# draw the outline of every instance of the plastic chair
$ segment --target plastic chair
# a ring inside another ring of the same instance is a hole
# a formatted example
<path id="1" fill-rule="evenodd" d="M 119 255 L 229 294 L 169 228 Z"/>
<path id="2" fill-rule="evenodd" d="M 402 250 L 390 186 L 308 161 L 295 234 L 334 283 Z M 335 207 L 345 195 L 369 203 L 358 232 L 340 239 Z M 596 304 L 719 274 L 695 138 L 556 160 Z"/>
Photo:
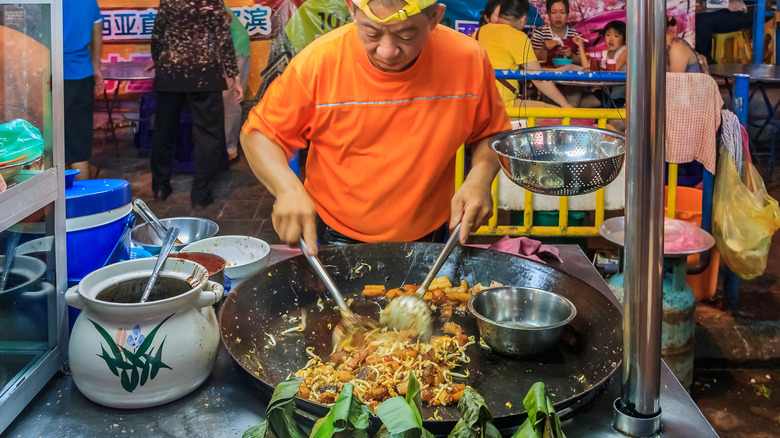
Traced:
<path id="1" fill-rule="evenodd" d="M 751 52 L 749 48 L 749 38 L 745 37 L 745 30 L 740 30 L 735 32 L 716 34 L 713 37 L 713 48 L 712 57 L 715 62 L 719 64 L 735 63 L 742 64 L 747 64 L 751 62 Z"/>

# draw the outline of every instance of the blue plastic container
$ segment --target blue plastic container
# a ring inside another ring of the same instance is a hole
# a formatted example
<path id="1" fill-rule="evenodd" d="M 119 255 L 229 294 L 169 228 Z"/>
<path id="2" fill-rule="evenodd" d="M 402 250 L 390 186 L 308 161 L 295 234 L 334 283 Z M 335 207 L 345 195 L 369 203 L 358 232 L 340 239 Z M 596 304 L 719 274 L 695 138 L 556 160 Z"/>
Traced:
<path id="1" fill-rule="evenodd" d="M 108 264 L 121 260 L 129 260 L 130 234 L 123 234 L 132 213 L 130 189 L 128 181 L 111 179 L 97 179 L 71 182 L 66 180 L 66 193 L 67 269 L 69 282 L 78 282 L 86 275 Z M 121 236 L 125 242 L 118 242 Z M 118 244 L 117 251 L 113 251 Z"/>
<path id="2" fill-rule="evenodd" d="M 106 265 L 122 260 L 130 260 L 130 233 L 124 233 L 126 228 L 132 228 L 134 221 L 132 214 L 131 195 L 128 181 L 108 179 L 73 181 L 78 171 L 67 170 L 65 175 L 66 193 L 66 228 L 67 270 L 69 287 L 78 283 L 88 274 Z M 70 331 L 80 310 L 68 306 L 69 327 Z"/>

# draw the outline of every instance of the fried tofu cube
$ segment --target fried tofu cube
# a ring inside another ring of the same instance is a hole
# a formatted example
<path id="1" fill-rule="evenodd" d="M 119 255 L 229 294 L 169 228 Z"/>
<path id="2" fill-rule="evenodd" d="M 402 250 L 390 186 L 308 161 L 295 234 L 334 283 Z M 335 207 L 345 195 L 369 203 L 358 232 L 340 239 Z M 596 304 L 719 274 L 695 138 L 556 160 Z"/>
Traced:
<path id="1" fill-rule="evenodd" d="M 429 289 L 437 289 L 449 287 L 452 287 L 452 284 L 448 276 L 443 276 L 441 277 L 437 277 L 432 281 L 430 287 L 429 285 Z"/>
<path id="2" fill-rule="evenodd" d="M 362 292 L 362 296 L 369 298 L 384 297 L 386 294 L 386 289 L 384 285 L 366 285 Z"/>
<path id="3" fill-rule="evenodd" d="M 469 288 L 468 292 L 473 295 L 480 291 L 489 288 L 479 283 Z"/>
<path id="4" fill-rule="evenodd" d="M 447 293 L 446 295 L 448 299 L 451 299 L 455 301 L 460 303 L 464 303 L 468 301 L 471 297 L 472 295 L 467 292 L 453 292 L 451 293 Z"/>

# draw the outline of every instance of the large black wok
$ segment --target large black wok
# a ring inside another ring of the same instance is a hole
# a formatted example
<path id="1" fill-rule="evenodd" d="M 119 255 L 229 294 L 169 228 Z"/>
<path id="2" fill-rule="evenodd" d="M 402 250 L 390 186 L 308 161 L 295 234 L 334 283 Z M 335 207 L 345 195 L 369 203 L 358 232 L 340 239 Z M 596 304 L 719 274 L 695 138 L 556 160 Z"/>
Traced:
<path id="1" fill-rule="evenodd" d="M 521 400 L 535 381 L 544 381 L 549 396 L 558 409 L 571 405 L 605 382 L 618 367 L 621 359 L 621 315 L 616 306 L 597 290 L 577 278 L 558 270 L 510 254 L 469 247 L 457 247 L 438 275 L 448 275 L 454 282 L 465 278 L 470 285 L 480 282 L 486 285 L 493 280 L 509 285 L 537 287 L 559 293 L 574 303 L 579 313 L 558 345 L 542 355 L 525 360 L 499 355 L 475 345 L 470 347 L 469 377 L 465 382 L 475 388 L 485 399 L 499 428 L 520 424 L 526 416 Z M 225 299 L 220 316 L 220 331 L 223 342 L 234 359 L 249 374 L 262 393 L 269 395 L 274 386 L 292 375 L 309 361 L 305 349 L 312 346 L 316 354 L 327 358 L 331 350 L 331 325 L 335 326 L 341 317 L 334 304 L 302 255 L 269 266 L 246 280 Z M 394 288 L 404 284 L 420 284 L 441 248 L 441 244 L 421 243 L 380 243 L 320 248 L 320 258 L 346 298 L 355 297 L 352 308 L 358 313 L 376 317 L 380 306 L 359 296 L 365 284 L 381 284 Z M 446 433 L 459 417 L 456 405 L 437 409 L 443 420 L 427 422 L 425 426 L 435 433 Z M 296 400 L 299 408 L 317 418 L 324 416 L 328 410 L 326 406 L 304 400 Z M 301 314 L 301 308 L 307 311 L 307 324 L 304 331 L 281 335 L 283 331 L 296 325 L 290 318 Z M 479 336 L 473 317 L 455 318 L 466 334 Z M 433 417 L 434 408 L 423 405 L 423 418 Z"/>

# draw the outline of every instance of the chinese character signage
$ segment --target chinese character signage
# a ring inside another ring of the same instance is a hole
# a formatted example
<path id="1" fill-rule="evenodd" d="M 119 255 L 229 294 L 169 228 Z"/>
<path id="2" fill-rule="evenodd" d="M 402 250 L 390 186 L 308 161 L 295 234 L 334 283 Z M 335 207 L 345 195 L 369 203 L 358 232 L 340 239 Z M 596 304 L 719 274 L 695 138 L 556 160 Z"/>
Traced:
<path id="1" fill-rule="evenodd" d="M 154 25 L 157 9 L 151 8 L 136 9 L 132 8 L 102 8 L 103 22 L 103 35 L 104 41 L 110 43 L 137 42 L 150 39 Z M 256 4 L 249 7 L 245 6 L 231 8 L 238 18 L 247 29 L 251 39 L 266 39 L 272 33 L 271 20 L 271 7 Z"/>

